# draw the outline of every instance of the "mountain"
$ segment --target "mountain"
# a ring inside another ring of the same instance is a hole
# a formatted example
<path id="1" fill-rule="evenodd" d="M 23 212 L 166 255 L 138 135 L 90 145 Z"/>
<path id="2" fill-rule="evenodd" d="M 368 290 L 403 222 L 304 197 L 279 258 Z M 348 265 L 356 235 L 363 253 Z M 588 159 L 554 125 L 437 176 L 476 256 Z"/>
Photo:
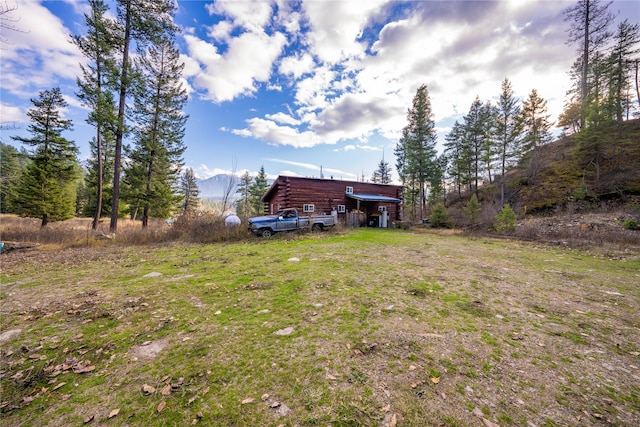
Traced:
<path id="1" fill-rule="evenodd" d="M 220 174 L 204 179 L 197 179 L 197 183 L 200 194 L 199 197 L 204 199 L 221 200 L 223 199 L 225 192 L 228 187 L 229 183 L 233 176 L 229 174 Z M 235 198 L 236 186 L 235 184 L 230 194 L 231 198 Z M 235 180 L 237 184 L 238 180 L 236 176 Z"/>
<path id="2" fill-rule="evenodd" d="M 197 184 L 200 192 L 199 197 L 203 199 L 216 200 L 222 200 L 232 178 L 234 178 L 232 174 L 219 174 L 205 179 L 197 179 Z M 235 182 L 231 191 L 230 196 L 231 200 L 236 198 L 237 183 L 239 182 L 239 177 L 235 177 Z M 267 181 L 270 186 L 274 180 L 269 179 Z"/>

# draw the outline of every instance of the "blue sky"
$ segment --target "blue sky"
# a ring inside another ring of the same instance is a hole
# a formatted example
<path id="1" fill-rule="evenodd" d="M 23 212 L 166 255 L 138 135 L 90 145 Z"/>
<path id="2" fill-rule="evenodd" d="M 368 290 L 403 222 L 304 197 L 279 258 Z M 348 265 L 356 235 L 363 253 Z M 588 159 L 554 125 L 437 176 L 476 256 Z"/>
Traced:
<path id="1" fill-rule="evenodd" d="M 547 101 L 552 120 L 556 121 L 571 83 L 567 74 L 576 55 L 576 48 L 566 44 L 568 26 L 561 12 L 575 1 L 428 1 L 392 2 L 381 0 L 284 1 L 280 0 L 178 1 L 175 21 L 182 31 L 176 39 L 185 63 L 184 82 L 188 92 L 185 164 L 203 178 L 232 170 L 256 172 L 263 165 L 268 175 L 321 176 L 348 179 L 370 178 L 382 156 L 394 167 L 393 152 L 417 87 L 427 84 L 441 144 L 454 121 L 465 115 L 476 95 L 484 101 L 497 99 L 503 78 L 510 78 L 517 96 L 525 98 L 534 87 Z M 83 34 L 86 2 L 66 0 L 54 1 L 6 1 L 18 7 L 7 16 L 19 31 L 1 30 L 0 116 L 3 124 L 1 141 L 12 144 L 10 135 L 24 135 L 28 123 L 26 113 L 38 92 L 59 85 L 69 105 L 64 114 L 74 121 L 74 131 L 65 135 L 79 146 L 82 158 L 86 158 L 93 130 L 84 122 L 87 112 L 75 97 L 78 64 L 84 60 L 75 47 L 68 42 L 70 34 Z M 640 21 L 640 1 L 614 1 L 609 10 L 634 23 Z"/>

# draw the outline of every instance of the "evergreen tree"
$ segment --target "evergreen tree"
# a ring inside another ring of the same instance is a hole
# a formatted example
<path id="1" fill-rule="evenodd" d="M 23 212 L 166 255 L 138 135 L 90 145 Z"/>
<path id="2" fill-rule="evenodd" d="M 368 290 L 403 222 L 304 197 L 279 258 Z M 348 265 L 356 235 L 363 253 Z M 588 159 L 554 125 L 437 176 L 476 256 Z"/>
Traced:
<path id="1" fill-rule="evenodd" d="M 372 176 L 372 182 L 376 183 L 387 184 L 391 183 L 391 168 L 388 163 L 384 160 L 384 156 L 383 156 Z"/>
<path id="2" fill-rule="evenodd" d="M 477 225 L 482 208 L 481 204 L 480 204 L 476 194 L 473 194 L 467 204 L 463 208 L 463 212 L 470 220 L 473 226 Z"/>
<path id="3" fill-rule="evenodd" d="M 125 110 L 127 101 L 133 81 L 130 53 L 130 45 L 134 40 L 140 49 L 164 37 L 171 38 L 176 30 L 173 20 L 174 2 L 170 0 L 117 0 L 118 25 L 116 45 L 119 49 L 120 61 L 116 87 L 119 94 L 118 99 L 118 112 L 115 130 L 114 165 L 110 230 L 113 232 L 117 231 L 117 223 L 119 211 L 121 170 L 122 162 L 123 139 L 126 132 L 125 123 Z"/>
<path id="4" fill-rule="evenodd" d="M 21 159 L 26 159 L 26 153 L 20 153 L 17 149 L 10 145 L 0 142 L 0 213 L 15 213 L 15 209 L 11 202 L 11 195 L 16 185 L 19 181 L 24 165 L 25 161 Z"/>
<path id="5" fill-rule="evenodd" d="M 236 193 L 240 195 L 240 198 L 236 202 L 236 211 L 238 216 L 242 218 L 243 217 L 245 218 L 251 216 L 250 190 L 253 180 L 248 171 L 246 171 L 240 178 L 237 189 Z"/>
<path id="6" fill-rule="evenodd" d="M 536 177 L 539 165 L 538 147 L 551 141 L 552 137 L 550 130 L 552 124 L 549 120 L 550 115 L 547 112 L 547 102 L 539 96 L 537 90 L 533 89 L 523 104 L 522 113 L 522 117 L 524 133 L 524 150 L 530 158 L 530 176 L 531 182 L 535 182 Z"/>
<path id="7" fill-rule="evenodd" d="M 469 186 L 469 191 L 477 194 L 481 177 L 482 167 L 482 156 L 485 138 L 485 125 L 484 121 L 486 117 L 485 111 L 485 107 L 477 96 L 472 104 L 468 113 L 464 118 L 464 139 L 463 143 L 469 154 L 468 173 L 467 179 Z"/>
<path id="8" fill-rule="evenodd" d="M 266 174 L 263 166 L 261 166 L 259 172 L 251 184 L 249 188 L 249 197 L 251 206 L 251 210 L 253 214 L 261 215 L 264 211 L 262 199 L 269 187 Z"/>
<path id="9" fill-rule="evenodd" d="M 32 123 L 27 127 L 32 138 L 13 137 L 13 139 L 33 147 L 32 161 L 23 173 L 12 200 L 21 215 L 41 218 L 41 227 L 45 226 L 51 221 L 63 220 L 73 217 L 75 209 L 76 189 L 76 182 L 79 175 L 79 168 L 76 155 L 78 150 L 74 143 L 64 138 L 61 133 L 72 129 L 72 122 L 61 116 L 60 110 L 67 106 L 58 87 L 53 89 L 40 92 L 39 97 L 30 101 L 35 105 L 26 113 Z"/>
<path id="10" fill-rule="evenodd" d="M 414 193 L 418 198 L 413 197 L 411 201 L 415 213 L 415 203 L 418 202 L 420 219 L 424 218 L 424 210 L 426 206 L 426 184 L 437 171 L 436 133 L 428 90 L 426 85 L 421 85 L 417 90 L 413 100 L 412 105 L 407 114 L 407 124 L 403 130 L 403 134 L 395 150 L 397 158 L 397 170 L 405 186 L 409 185 L 409 194 Z"/>
<path id="11" fill-rule="evenodd" d="M 138 66 L 143 76 L 143 83 L 136 87 L 134 99 L 135 107 L 133 116 L 137 125 L 134 131 L 135 144 L 130 153 L 130 163 L 125 170 L 125 177 L 128 187 L 128 193 L 126 197 L 137 209 L 142 208 L 142 226 L 146 227 L 151 214 L 157 218 L 167 218 L 173 213 L 180 198 L 175 191 L 180 169 L 182 168 L 182 155 L 186 148 L 183 142 L 186 121 L 189 116 L 184 115 L 182 109 L 187 100 L 187 94 L 180 80 L 184 64 L 180 62 L 179 53 L 170 40 L 164 40 L 149 48 L 144 56 L 140 57 Z"/>
<path id="12" fill-rule="evenodd" d="M 450 178 L 454 183 L 459 197 L 462 198 L 462 187 L 468 184 L 469 180 L 468 172 L 470 169 L 470 152 L 465 144 L 464 131 L 464 125 L 456 121 L 453 126 L 451 131 L 445 136 L 445 153 L 448 165 L 448 174 Z"/>
<path id="13" fill-rule="evenodd" d="M 483 144 L 482 145 L 482 152 L 483 172 L 485 173 L 489 183 L 493 183 L 494 168 L 498 160 L 500 152 L 499 147 L 499 143 L 496 126 L 498 112 L 497 107 L 493 106 L 490 102 L 486 102 L 481 109 L 481 120 Z"/>
<path id="14" fill-rule="evenodd" d="M 91 110 L 87 119 L 88 123 L 96 127 L 96 135 L 90 143 L 91 151 L 91 157 L 88 162 L 88 172 L 86 176 L 86 193 L 89 199 L 83 210 L 93 216 L 92 228 L 96 229 L 101 215 L 108 213 L 107 203 L 102 203 L 109 200 L 109 192 L 105 201 L 104 184 L 113 177 L 113 168 L 114 134 L 116 118 L 115 102 L 109 86 L 115 72 L 115 63 L 113 58 L 114 42 L 114 23 L 109 21 L 105 16 L 108 9 L 103 0 L 89 0 L 90 13 L 85 14 L 85 20 L 88 30 L 87 36 L 75 36 L 71 39 L 80 49 L 83 54 L 90 62 L 87 66 L 81 64 L 82 78 L 76 79 L 79 87 L 78 98 Z"/>
<path id="15" fill-rule="evenodd" d="M 182 213 L 188 213 L 196 210 L 200 202 L 199 195 L 199 190 L 194 172 L 192 168 L 187 168 L 181 176 L 180 187 L 180 194 L 182 198 Z"/>
<path id="16" fill-rule="evenodd" d="M 498 101 L 495 127 L 498 145 L 499 164 L 501 177 L 501 206 L 505 205 L 505 175 L 508 167 L 518 161 L 522 154 L 522 135 L 523 131 L 522 122 L 522 117 L 520 113 L 520 107 L 512 89 L 511 83 L 506 77 L 501 86 L 501 93 Z"/>
<path id="17" fill-rule="evenodd" d="M 608 10 L 611 1 L 604 4 L 599 0 L 579 0 L 575 5 L 564 10 L 565 20 L 570 23 L 568 43 L 578 44 L 579 64 L 581 70 L 577 82 L 578 86 L 579 100 L 581 107 L 581 126 L 584 126 L 589 93 L 588 75 L 591 65 L 591 56 L 604 47 L 612 35 L 608 28 L 615 18 Z"/>
<path id="18" fill-rule="evenodd" d="M 631 89 L 631 74 L 634 64 L 639 60 L 633 57 L 640 52 L 640 25 L 631 23 L 626 19 L 619 24 L 617 31 L 614 37 L 615 42 L 610 57 L 611 65 L 610 94 L 611 102 L 617 125 L 618 138 L 622 138 L 622 126 L 625 110 L 628 114 L 630 107 L 630 103 L 625 94 Z"/>

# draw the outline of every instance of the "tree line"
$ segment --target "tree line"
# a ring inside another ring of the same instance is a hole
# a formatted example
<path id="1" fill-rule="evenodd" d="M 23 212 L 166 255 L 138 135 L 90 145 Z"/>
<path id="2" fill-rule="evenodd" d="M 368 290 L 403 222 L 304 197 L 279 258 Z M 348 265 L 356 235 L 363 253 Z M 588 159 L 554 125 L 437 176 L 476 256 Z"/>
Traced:
<path id="1" fill-rule="evenodd" d="M 177 209 L 192 209 L 198 194 L 192 169 L 182 175 L 185 125 L 188 117 L 183 110 L 188 95 L 180 80 L 183 68 L 175 42 L 177 28 L 173 22 L 175 3 L 170 0 L 116 0 L 116 17 L 108 14 L 109 9 L 104 0 L 89 0 L 89 12 L 85 14 L 86 34 L 72 36 L 71 41 L 80 49 L 87 62 L 79 68 L 77 97 L 89 111 L 86 121 L 96 131 L 90 143 L 90 157 L 84 170 L 78 164 L 76 143 L 65 138 L 62 133 L 72 129 L 71 121 L 63 119 L 60 112 L 67 105 L 58 88 L 41 91 L 28 112 L 30 137 L 12 137 L 32 149 L 20 152 L 3 144 L 2 211 L 41 218 L 43 227 L 50 221 L 63 220 L 78 214 L 93 217 L 93 229 L 102 216 L 110 216 L 110 231 L 116 232 L 118 218 L 126 214 L 140 219 L 144 228 L 152 217 L 166 218 Z M 5 174 L 4 169 L 11 169 L 11 174 Z M 16 167 L 20 160 L 23 168 Z"/>
<path id="2" fill-rule="evenodd" d="M 527 168 L 529 184 L 534 184 L 540 167 L 539 148 L 552 140 L 551 128 L 554 124 L 547 112 L 547 103 L 534 88 L 523 102 L 515 96 L 509 79 L 505 78 L 496 102 L 483 101 L 476 97 L 465 116 L 454 124 L 445 138 L 444 151 L 439 154 L 436 150 L 437 139 L 430 98 L 426 84 L 419 87 L 407 112 L 407 123 L 395 148 L 396 168 L 404 189 L 405 214 L 412 219 L 424 219 L 427 206 L 445 205 L 448 194 L 455 193 L 461 199 L 463 194 L 477 196 L 478 190 L 483 183 L 500 185 L 500 209 L 507 204 L 505 175 L 513 167 Z M 576 133 L 577 151 L 584 166 L 594 166 L 598 180 L 601 162 L 606 154 L 603 145 L 623 142 L 622 122 L 629 119 L 633 111 L 633 92 L 634 74 L 637 100 L 640 106 L 640 93 L 638 79 L 640 32 L 638 24 L 630 24 L 628 20 L 621 21 L 615 32 L 610 30 L 615 16 L 608 11 L 611 2 L 604 4 L 597 0 L 581 0 L 563 12 L 570 25 L 568 43 L 578 45 L 578 56 L 570 72 L 573 85 L 567 96 L 567 102 L 558 122 L 566 133 Z M 605 137 L 617 132 L 617 141 Z"/>
<path id="3" fill-rule="evenodd" d="M 81 167 L 77 159 L 77 146 L 62 135 L 73 127 L 59 112 L 67 106 L 58 87 L 40 92 L 28 113 L 30 137 L 13 137 L 27 148 L 19 151 L 5 144 L 0 145 L 0 211 L 41 218 L 41 225 L 78 215 L 92 216 L 95 230 L 101 217 L 110 216 L 110 231 L 116 232 L 118 218 L 125 215 L 140 219 L 144 228 L 152 217 L 166 218 L 177 210 L 190 211 L 197 207 L 198 191 L 193 170 L 187 169 L 182 174 L 185 128 L 188 117 L 183 110 L 188 95 L 180 80 L 183 68 L 175 42 L 177 28 L 173 22 L 175 3 L 171 0 L 115 0 L 116 16 L 111 18 L 105 0 L 89 0 L 89 12 L 85 14 L 86 34 L 72 36 L 71 40 L 87 59 L 79 69 L 77 98 L 90 110 L 86 120 L 95 130 L 90 146 L 90 157 L 85 167 Z M 407 112 L 407 123 L 395 148 L 396 169 L 404 187 L 405 207 L 410 218 L 424 218 L 428 205 L 445 204 L 448 193 L 476 194 L 483 182 L 500 185 L 500 206 L 507 204 L 505 174 L 515 166 L 528 168 L 528 180 L 534 183 L 539 167 L 538 148 L 551 140 L 551 120 L 544 100 L 534 88 L 523 102 L 514 95 L 510 81 L 505 77 L 496 103 L 475 98 L 465 116 L 454 124 L 445 138 L 444 152 L 437 153 L 437 139 L 430 98 L 426 84 L 419 87 Z M 585 170 L 593 167 L 597 180 L 606 152 L 604 144 L 616 144 L 604 136 L 614 130 L 623 141 L 622 122 L 629 119 L 633 108 L 633 76 L 635 71 L 635 94 L 640 104 L 638 81 L 640 29 L 625 19 L 612 31 L 614 16 L 600 0 L 581 0 L 563 12 L 569 25 L 568 43 L 576 45 L 578 55 L 570 72 L 573 84 L 558 123 L 567 133 L 575 133 Z M 243 216 L 261 213 L 261 198 L 268 187 L 262 167 L 256 178 L 246 173 L 239 180 L 237 210 Z M 387 183 L 391 182 L 391 169 L 383 157 L 371 178 L 373 182 Z"/>

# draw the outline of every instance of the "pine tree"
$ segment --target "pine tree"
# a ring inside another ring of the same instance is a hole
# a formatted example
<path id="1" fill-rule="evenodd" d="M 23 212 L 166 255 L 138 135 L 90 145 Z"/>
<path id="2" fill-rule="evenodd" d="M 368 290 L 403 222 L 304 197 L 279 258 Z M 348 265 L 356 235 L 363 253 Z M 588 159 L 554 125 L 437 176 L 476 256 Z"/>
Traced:
<path id="1" fill-rule="evenodd" d="M 570 23 L 568 43 L 578 44 L 579 64 L 581 70 L 577 82 L 578 86 L 579 100 L 581 107 L 581 127 L 586 119 L 586 109 L 590 92 L 588 81 L 588 76 L 591 65 L 591 56 L 603 48 L 612 35 L 608 28 L 615 18 L 608 10 L 611 0 L 603 5 L 600 0 L 579 0 L 575 5 L 564 10 L 565 20 Z"/>
<path id="2" fill-rule="evenodd" d="M 253 180 L 248 171 L 246 171 L 240 178 L 237 189 L 236 193 L 240 195 L 240 198 L 236 202 L 236 211 L 238 216 L 242 218 L 243 217 L 245 218 L 251 216 L 250 190 Z"/>
<path id="3" fill-rule="evenodd" d="M 263 214 L 264 209 L 262 199 L 269 187 L 266 174 L 263 166 L 261 166 L 259 172 L 253 180 L 249 188 L 249 196 L 251 207 L 252 213 L 258 215 Z"/>
<path id="4" fill-rule="evenodd" d="M 521 112 L 524 132 L 524 139 L 523 152 L 526 156 L 530 156 L 530 178 L 531 182 L 535 182 L 536 177 L 539 166 L 539 162 L 538 147 L 551 141 L 552 137 L 550 130 L 552 124 L 549 120 L 550 115 L 547 112 L 547 102 L 539 96 L 536 89 L 532 89 L 528 97 L 525 101 Z"/>
<path id="5" fill-rule="evenodd" d="M 484 146 L 485 132 L 485 126 L 484 121 L 485 117 L 484 106 L 477 95 L 473 102 L 468 113 L 464 118 L 464 145 L 469 154 L 468 175 L 467 179 L 469 186 L 469 191 L 477 194 L 481 177 L 482 167 L 482 155 Z"/>
<path id="6" fill-rule="evenodd" d="M 92 229 L 96 229 L 101 215 L 108 213 L 107 203 L 102 203 L 109 200 L 109 192 L 105 201 L 104 184 L 113 178 L 113 170 L 114 133 L 116 118 L 116 112 L 113 94 L 110 90 L 110 83 L 115 72 L 115 64 L 113 56 L 114 44 L 114 23 L 109 21 L 105 16 L 108 9 L 103 0 L 89 0 L 90 13 L 85 14 L 85 20 L 88 30 L 87 36 L 72 36 L 72 41 L 78 46 L 83 54 L 90 61 L 87 66 L 81 64 L 82 78 L 76 79 L 79 87 L 78 98 L 91 110 L 87 119 L 88 123 L 95 126 L 96 132 L 94 139 L 90 142 L 91 150 L 91 157 L 88 162 L 88 172 L 86 176 L 86 189 L 89 200 L 85 207 L 93 217 Z"/>
<path id="7" fill-rule="evenodd" d="M 180 194 L 182 198 L 182 213 L 189 213 L 195 211 L 199 204 L 199 190 L 194 172 L 192 168 L 187 168 L 181 176 L 180 187 Z"/>
<path id="8" fill-rule="evenodd" d="M 483 170 L 486 174 L 489 183 L 493 183 L 494 167 L 498 161 L 500 152 L 499 143 L 496 126 L 498 112 L 497 107 L 493 106 L 490 102 L 486 102 L 481 109 L 481 120 L 483 144 L 482 145 L 482 154 Z"/>
<path id="9" fill-rule="evenodd" d="M 374 183 L 389 184 L 391 181 L 391 174 L 392 170 L 388 163 L 384 159 L 384 155 L 378 165 L 372 176 L 372 180 Z"/>
<path id="10" fill-rule="evenodd" d="M 522 147 L 521 147 L 523 128 L 522 118 L 518 101 L 514 94 L 511 83 L 506 77 L 501 86 L 501 92 L 497 107 L 496 122 L 495 121 L 498 146 L 499 163 L 501 178 L 501 208 L 505 203 L 505 175 L 508 167 L 517 162 L 522 154 Z"/>
<path id="11" fill-rule="evenodd" d="M 11 199 L 21 215 L 41 218 L 41 227 L 45 226 L 51 221 L 63 220 L 73 217 L 75 210 L 76 182 L 79 177 L 79 166 L 77 160 L 77 148 L 73 142 L 62 137 L 62 132 L 72 129 L 72 121 L 62 118 L 60 110 L 68 106 L 62 96 L 59 88 L 39 92 L 39 97 L 30 101 L 35 105 L 26 113 L 32 123 L 27 127 L 32 138 L 13 137 L 13 139 L 33 147 L 32 160 L 22 175 L 14 195 Z"/>
<path id="12" fill-rule="evenodd" d="M 143 77 L 143 83 L 136 87 L 134 99 L 135 107 L 133 116 L 137 125 L 134 131 L 135 144 L 130 153 L 130 162 L 125 171 L 128 193 L 126 197 L 137 209 L 142 208 L 142 226 L 147 227 L 149 219 L 152 215 L 157 218 L 167 218 L 173 213 L 180 198 L 175 191 L 180 169 L 182 168 L 182 155 L 186 148 L 183 142 L 186 121 L 189 116 L 184 115 L 182 109 L 187 100 L 187 95 L 180 79 L 184 64 L 180 62 L 179 53 L 170 40 L 164 40 L 150 47 L 140 59 L 138 65 Z"/>
<path id="13" fill-rule="evenodd" d="M 110 229 L 113 232 L 117 231 L 117 223 L 119 211 L 120 191 L 120 183 L 122 162 L 123 140 L 126 132 L 125 121 L 125 111 L 127 100 L 135 77 L 131 75 L 132 67 L 130 53 L 130 45 L 134 40 L 140 49 L 164 37 L 171 38 L 176 30 L 173 20 L 174 2 L 170 0 L 117 0 L 118 10 L 118 28 L 116 45 L 119 49 L 120 60 L 117 86 L 118 98 L 118 112 L 115 131 L 114 167 Z"/>
<path id="14" fill-rule="evenodd" d="M 412 196 L 412 209 L 415 214 L 415 204 L 418 203 L 420 220 L 424 217 L 424 210 L 426 206 L 426 183 L 431 179 L 437 168 L 436 135 L 430 98 L 426 85 L 421 85 L 417 90 L 413 100 L 412 105 L 407 114 L 407 124 L 403 130 L 403 134 L 395 150 L 397 158 L 397 170 L 405 186 L 409 185 L 409 196 L 414 192 L 417 198 Z"/>
<path id="15" fill-rule="evenodd" d="M 10 145 L 0 142 L 0 213 L 15 213 L 15 209 L 11 202 L 11 196 L 17 183 L 22 173 L 23 167 L 21 159 L 26 157 L 26 153 L 20 153 L 17 149 Z"/>
<path id="16" fill-rule="evenodd" d="M 451 131 L 445 136 L 445 151 L 448 167 L 447 171 L 449 176 L 454 183 L 459 197 L 462 198 L 462 187 L 468 184 L 469 180 L 468 172 L 470 169 L 470 152 L 465 144 L 464 131 L 464 125 L 456 121 L 453 126 Z"/>
<path id="17" fill-rule="evenodd" d="M 617 31 L 614 37 L 615 42 L 610 57 L 611 64 L 610 93 L 611 102 L 617 125 L 618 138 L 622 138 L 622 123 L 624 119 L 624 113 L 629 111 L 630 104 L 625 95 L 631 88 L 631 74 L 634 64 L 634 56 L 640 52 L 640 25 L 631 23 L 626 19 L 619 24 Z"/>

